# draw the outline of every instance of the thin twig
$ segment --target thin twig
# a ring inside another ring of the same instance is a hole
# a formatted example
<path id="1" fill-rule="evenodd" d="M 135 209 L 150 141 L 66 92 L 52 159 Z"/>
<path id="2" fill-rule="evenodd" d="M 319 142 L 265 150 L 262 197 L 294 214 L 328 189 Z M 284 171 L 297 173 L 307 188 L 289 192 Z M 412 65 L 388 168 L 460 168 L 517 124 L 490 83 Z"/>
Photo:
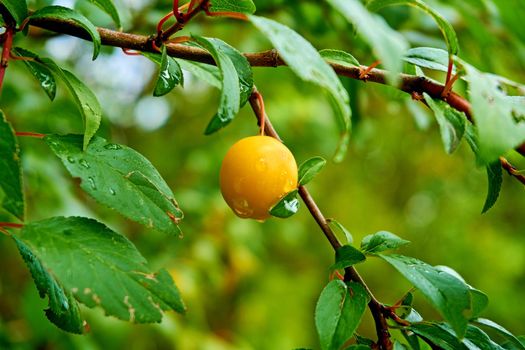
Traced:
<path id="1" fill-rule="evenodd" d="M 502 157 L 499 158 L 499 159 L 502 166 L 508 173 L 510 175 L 514 177 L 523 184 L 525 185 L 525 175 L 521 174 L 519 170 L 512 165 L 506 158 Z"/>
<path id="2" fill-rule="evenodd" d="M 21 137 L 26 137 L 39 138 L 43 138 L 47 135 L 46 134 L 31 132 L 15 132 L 15 135 Z"/>
<path id="3" fill-rule="evenodd" d="M 383 312 L 384 308 L 383 304 L 378 301 L 357 271 L 354 267 L 349 267 L 345 269 L 344 281 L 353 281 L 363 286 L 369 295 L 371 299 L 368 305 L 374 319 L 378 340 L 378 344 L 381 350 L 388 350 L 392 348 L 388 326 Z M 340 249 L 342 245 L 330 227 L 326 218 L 321 211 L 305 186 L 299 186 L 298 193 L 334 250 Z M 263 109 L 259 98 L 260 94 L 255 87 L 249 100 L 251 106 L 258 121 L 264 118 L 264 127 L 266 135 L 273 137 L 279 140 L 281 140 L 278 134 Z"/>
<path id="4" fill-rule="evenodd" d="M 0 222 L 0 227 L 4 228 L 8 227 L 9 228 L 22 228 L 25 226 L 22 224 L 6 222 Z"/>

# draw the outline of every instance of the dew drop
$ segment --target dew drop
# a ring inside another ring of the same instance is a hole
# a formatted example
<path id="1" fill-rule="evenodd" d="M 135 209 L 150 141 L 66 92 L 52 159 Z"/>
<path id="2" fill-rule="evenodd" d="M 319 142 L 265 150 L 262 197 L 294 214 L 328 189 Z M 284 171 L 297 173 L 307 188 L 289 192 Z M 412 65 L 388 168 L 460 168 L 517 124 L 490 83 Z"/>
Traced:
<path id="1" fill-rule="evenodd" d="M 104 148 L 108 150 L 118 150 L 122 148 L 123 147 L 117 144 L 110 144 L 112 143 L 105 145 Z"/>
<path id="2" fill-rule="evenodd" d="M 88 177 L 88 181 L 90 185 L 90 187 L 94 190 L 98 189 L 97 188 L 96 184 L 93 178 L 94 177 Z"/>
<path id="3" fill-rule="evenodd" d="M 111 195 L 116 195 L 116 191 L 112 188 L 109 188 L 109 191 Z"/>
<path id="4" fill-rule="evenodd" d="M 90 168 L 90 166 L 86 160 L 85 159 L 81 159 L 79 162 L 80 165 L 86 168 Z"/>
<path id="5" fill-rule="evenodd" d="M 253 214 L 253 210 L 250 206 L 246 199 L 240 199 L 238 200 L 234 200 L 233 210 L 240 216 L 243 217 L 249 216 L 249 215 Z"/>
<path id="6" fill-rule="evenodd" d="M 67 159 L 69 163 L 75 163 L 75 158 L 74 158 L 70 156 L 68 156 Z"/>

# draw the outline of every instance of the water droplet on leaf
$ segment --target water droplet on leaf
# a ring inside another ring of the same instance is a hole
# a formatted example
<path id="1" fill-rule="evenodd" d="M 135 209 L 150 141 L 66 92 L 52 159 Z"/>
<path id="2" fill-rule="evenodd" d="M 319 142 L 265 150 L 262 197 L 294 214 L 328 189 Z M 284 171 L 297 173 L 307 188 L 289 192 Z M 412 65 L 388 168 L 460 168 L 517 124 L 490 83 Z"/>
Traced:
<path id="1" fill-rule="evenodd" d="M 96 184 L 93 178 L 94 177 L 88 177 L 88 181 L 90 185 L 90 187 L 94 190 L 98 189 L 97 188 Z"/>
<path id="2" fill-rule="evenodd" d="M 79 162 L 80 165 L 86 168 L 90 168 L 90 166 L 86 160 L 85 159 L 81 159 Z"/>

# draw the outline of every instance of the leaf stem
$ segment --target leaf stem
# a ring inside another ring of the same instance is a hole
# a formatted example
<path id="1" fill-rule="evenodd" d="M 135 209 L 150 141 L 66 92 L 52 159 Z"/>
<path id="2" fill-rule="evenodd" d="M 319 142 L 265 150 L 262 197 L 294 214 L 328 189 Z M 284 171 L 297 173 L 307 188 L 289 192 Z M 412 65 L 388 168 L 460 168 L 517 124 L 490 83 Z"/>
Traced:
<path id="1" fill-rule="evenodd" d="M 45 137 L 46 135 L 46 134 L 31 132 L 15 132 L 15 135 L 21 137 L 29 137 L 38 138 L 40 139 Z"/>
<path id="2" fill-rule="evenodd" d="M 367 67 L 359 67 L 362 68 L 362 72 L 359 75 L 359 79 L 361 80 L 365 80 L 365 82 L 368 78 L 368 75 L 372 70 L 373 69 L 378 66 L 381 62 L 382 61 L 378 60 L 374 62 L 369 66 Z"/>
<path id="3" fill-rule="evenodd" d="M 209 0 L 203 0 L 199 3 L 193 8 L 189 7 L 187 13 L 185 14 L 180 13 L 177 6 L 177 10 L 174 9 L 175 16 L 177 17 L 177 22 L 170 27 L 159 37 L 162 42 L 166 41 L 174 34 L 179 31 L 183 29 L 184 25 L 188 22 L 201 11 L 206 11 L 209 6 Z M 175 0 L 174 2 L 174 8 L 175 6 Z M 176 2 L 178 6 L 178 1 L 176 1 Z"/>
<path id="4" fill-rule="evenodd" d="M 524 185 L 525 185 L 525 175 L 521 174 L 506 158 L 502 157 L 499 158 L 499 159 L 502 166 L 508 173 L 510 175 L 514 177 Z"/>
<path id="5" fill-rule="evenodd" d="M 24 227 L 24 224 L 13 223 L 7 222 L 0 222 L 0 227 L 3 228 L 17 228 L 19 229 Z"/>
<path id="6" fill-rule="evenodd" d="M 344 281 L 349 281 L 351 280 L 363 286 L 369 295 L 371 299 L 368 305 L 374 319 L 378 341 L 379 350 L 388 350 L 392 349 L 392 344 L 390 340 L 390 335 L 384 312 L 384 305 L 377 300 L 365 282 L 354 267 L 349 267 L 345 269 Z M 299 186 L 298 191 L 299 194 L 312 216 L 319 226 L 335 252 L 339 247 L 343 247 L 330 227 L 326 217 L 324 216 L 305 186 Z M 260 94 L 255 86 L 249 100 L 251 106 L 258 121 L 264 116 L 264 128 L 267 135 L 275 138 L 281 140 L 277 132 L 271 123 L 263 108 L 264 104 L 260 103 Z"/>

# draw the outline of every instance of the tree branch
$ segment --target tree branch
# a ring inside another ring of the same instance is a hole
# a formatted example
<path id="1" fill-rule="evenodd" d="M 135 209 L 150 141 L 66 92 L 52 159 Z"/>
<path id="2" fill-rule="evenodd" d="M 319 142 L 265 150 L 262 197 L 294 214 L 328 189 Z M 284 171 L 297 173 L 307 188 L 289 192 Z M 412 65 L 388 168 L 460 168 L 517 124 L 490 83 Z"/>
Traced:
<path id="1" fill-rule="evenodd" d="M 390 350 L 392 347 L 387 323 L 384 314 L 384 307 L 382 303 L 377 300 L 365 282 L 353 266 L 345 269 L 344 281 L 353 281 L 363 286 L 371 298 L 368 306 L 374 319 L 376 331 L 378 338 L 379 350 Z M 304 203 L 335 251 L 343 246 L 342 245 L 330 227 L 326 219 L 305 186 L 299 186 L 298 192 Z M 275 138 L 281 140 L 268 117 L 264 111 L 264 107 L 259 104 L 260 99 L 258 97 L 259 93 L 255 86 L 249 100 L 251 106 L 260 125 L 263 119 L 265 134 Z"/>
<path id="2" fill-rule="evenodd" d="M 435 98 L 441 99 L 457 110 L 465 113 L 468 119 L 473 122 L 470 103 L 458 94 L 451 92 L 446 97 L 442 97 L 445 86 L 441 84 L 424 77 L 404 74 L 400 74 L 400 82 L 399 89 L 410 94 L 424 92 Z M 116 31 L 100 27 L 98 29 L 103 45 L 111 46 L 146 52 L 158 52 L 152 44 L 155 39 L 155 35 L 147 36 Z M 90 41 L 91 37 L 77 24 L 71 20 L 57 19 L 32 19 L 29 24 L 38 27 L 56 32 L 81 38 Z M 334 63 L 330 63 L 337 74 L 354 79 L 382 84 L 387 84 L 387 72 L 380 69 L 373 69 L 364 77 L 360 76 L 365 67 L 349 67 Z M 206 51 L 199 48 L 178 44 L 166 43 L 167 51 L 170 56 L 211 64 L 215 64 L 211 55 Z M 274 67 L 286 65 L 275 49 L 260 52 L 244 54 L 252 67 Z M 525 157 L 525 143 L 515 149 Z"/>

